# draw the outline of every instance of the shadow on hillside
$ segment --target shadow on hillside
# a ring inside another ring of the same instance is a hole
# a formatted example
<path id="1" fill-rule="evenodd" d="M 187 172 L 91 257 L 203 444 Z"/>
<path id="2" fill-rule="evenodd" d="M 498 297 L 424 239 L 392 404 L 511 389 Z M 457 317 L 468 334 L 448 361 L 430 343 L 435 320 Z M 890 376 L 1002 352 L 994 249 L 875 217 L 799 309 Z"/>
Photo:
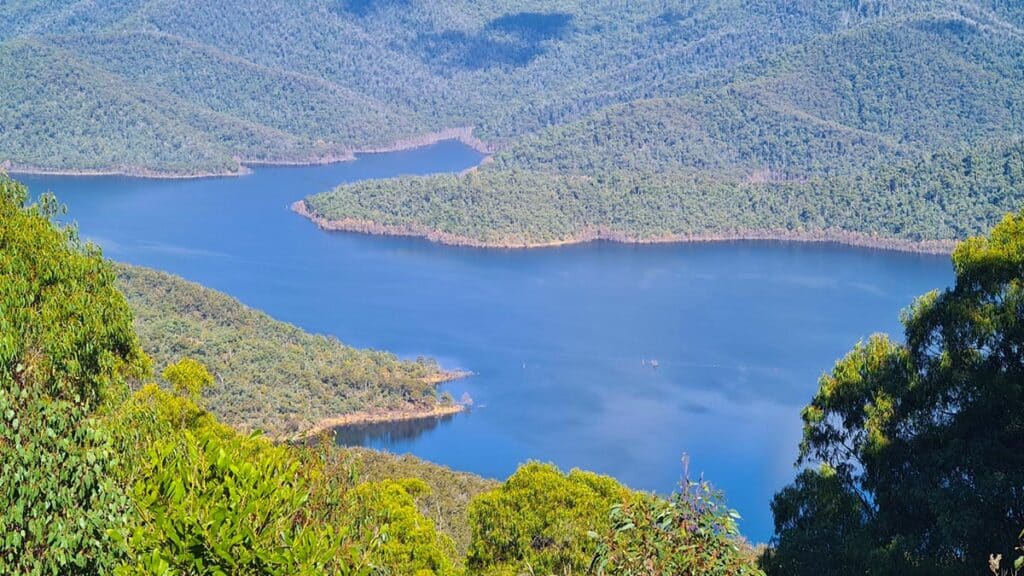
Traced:
<path id="1" fill-rule="evenodd" d="M 546 43 L 564 38 L 571 31 L 572 15 L 565 13 L 520 12 L 499 17 L 488 23 L 480 32 L 446 31 L 421 34 L 417 37 L 416 46 L 424 62 L 441 69 L 479 70 L 494 67 L 514 68 L 524 66 L 545 52 L 548 47 Z"/>

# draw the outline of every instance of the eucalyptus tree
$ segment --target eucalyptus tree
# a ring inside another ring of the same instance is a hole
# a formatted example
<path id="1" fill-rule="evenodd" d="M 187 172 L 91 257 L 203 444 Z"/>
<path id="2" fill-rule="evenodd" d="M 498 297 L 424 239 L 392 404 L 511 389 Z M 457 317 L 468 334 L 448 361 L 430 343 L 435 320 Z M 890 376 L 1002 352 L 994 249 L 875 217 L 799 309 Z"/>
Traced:
<path id="1" fill-rule="evenodd" d="M 859 344 L 821 380 L 817 394 L 803 412 L 804 429 L 799 464 L 818 462 L 822 468 L 803 472 L 796 483 L 779 493 L 773 503 L 776 528 L 775 546 L 763 559 L 770 574 L 818 574 L 824 564 L 853 573 L 977 573 L 985 569 L 990 553 L 1012 558 L 1024 517 L 1024 231 L 1024 212 L 1006 217 L 987 237 L 975 237 L 960 244 L 953 255 L 955 286 L 921 296 L 904 314 L 905 344 L 878 334 Z"/>

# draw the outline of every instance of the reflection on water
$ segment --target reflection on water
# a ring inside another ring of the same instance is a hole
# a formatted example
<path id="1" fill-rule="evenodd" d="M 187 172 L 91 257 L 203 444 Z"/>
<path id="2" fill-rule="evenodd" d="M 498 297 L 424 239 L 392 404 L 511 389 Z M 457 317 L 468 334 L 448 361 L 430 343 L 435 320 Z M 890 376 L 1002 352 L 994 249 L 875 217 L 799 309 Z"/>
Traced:
<path id="1" fill-rule="evenodd" d="M 401 444 L 413 441 L 424 434 L 449 423 L 456 417 L 453 413 L 444 416 L 394 421 L 347 425 L 334 428 L 335 442 L 342 446 L 362 446 L 385 450 L 390 450 Z"/>

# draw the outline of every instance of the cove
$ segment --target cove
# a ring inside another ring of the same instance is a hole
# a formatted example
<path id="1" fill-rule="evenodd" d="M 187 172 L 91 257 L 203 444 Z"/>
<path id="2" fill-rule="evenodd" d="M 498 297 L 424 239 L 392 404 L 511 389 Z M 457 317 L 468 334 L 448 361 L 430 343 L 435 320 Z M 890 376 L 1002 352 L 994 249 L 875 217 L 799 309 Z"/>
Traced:
<path id="1" fill-rule="evenodd" d="M 815 244 L 759 242 L 659 245 L 588 244 L 536 250 L 487 250 L 438 246 L 422 240 L 324 232 L 288 209 L 293 201 L 344 182 L 406 174 L 461 171 L 480 162 L 480 154 L 453 141 L 421 149 L 360 156 L 356 162 L 307 167 L 256 167 L 247 177 L 188 180 L 156 180 L 122 177 L 18 176 L 36 193 L 51 189 L 69 208 L 69 217 L 113 259 L 166 270 L 225 292 L 276 317 L 315 332 L 332 334 L 351 345 L 389 350 L 404 356 L 433 355 L 446 367 L 471 369 L 477 375 L 445 386 L 457 397 L 468 392 L 476 402 L 471 412 L 444 419 L 347 428 L 338 435 L 341 442 L 413 454 L 455 468 L 502 479 L 528 458 L 610 474 L 635 488 L 669 493 L 681 479 L 683 453 L 688 455 L 691 475 L 701 474 L 725 491 L 729 504 L 742 514 L 742 531 L 753 541 L 766 541 L 772 530 L 769 502 L 773 493 L 793 478 L 802 409 L 816 389 L 816 379 L 859 340 L 879 330 L 899 335 L 898 312 L 920 293 L 952 283 L 949 258 Z"/>

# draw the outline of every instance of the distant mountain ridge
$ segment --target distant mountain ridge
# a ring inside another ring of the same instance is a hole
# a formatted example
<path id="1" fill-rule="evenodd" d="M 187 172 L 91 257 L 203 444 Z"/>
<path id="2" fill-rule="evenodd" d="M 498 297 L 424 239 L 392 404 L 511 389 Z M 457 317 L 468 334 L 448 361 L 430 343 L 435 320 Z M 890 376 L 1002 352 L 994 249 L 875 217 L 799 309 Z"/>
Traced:
<path id="1" fill-rule="evenodd" d="M 375 148 L 446 128 L 475 125 L 479 137 L 496 145 L 507 145 L 522 135 L 579 118 L 602 107 L 647 98 L 677 97 L 705 85 L 722 85 L 754 61 L 821 36 L 882 20 L 944 10 L 1014 34 L 1020 31 L 1021 15 L 997 2 L 909 2 L 885 10 L 882 3 L 849 1 L 665 2 L 492 2 L 384 0 L 320 0 L 198 3 L 185 0 L 128 0 L 101 4 L 76 0 L 17 0 L 0 7 L 0 88 L 8 96 L 0 106 L 0 163 L 43 170 L 95 170 L 179 174 L 238 171 L 240 161 L 312 161 L 342 158 L 355 149 Z"/>

